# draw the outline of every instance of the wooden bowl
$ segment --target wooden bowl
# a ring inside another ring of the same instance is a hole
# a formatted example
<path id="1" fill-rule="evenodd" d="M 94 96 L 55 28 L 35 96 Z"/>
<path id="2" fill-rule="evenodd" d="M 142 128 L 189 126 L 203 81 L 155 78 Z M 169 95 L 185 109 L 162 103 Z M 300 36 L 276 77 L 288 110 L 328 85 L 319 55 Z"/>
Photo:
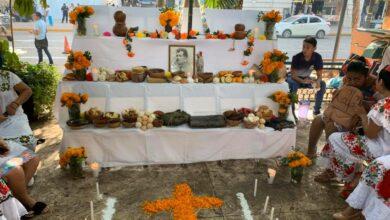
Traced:
<path id="1" fill-rule="evenodd" d="M 234 31 L 233 37 L 234 39 L 241 40 L 246 38 L 247 33 L 244 31 L 236 31 L 235 33 Z"/>
<path id="2" fill-rule="evenodd" d="M 239 120 L 232 120 L 226 119 L 226 123 L 228 127 L 235 127 L 241 124 L 241 121 Z"/>
<path id="3" fill-rule="evenodd" d="M 162 69 L 154 68 L 156 69 L 151 69 L 147 70 L 148 77 L 149 76 L 153 78 L 158 78 L 162 79 L 165 78 L 165 71 Z"/>
<path id="4" fill-rule="evenodd" d="M 174 78 L 176 76 L 180 76 L 182 78 L 187 78 L 187 76 L 185 72 L 183 71 L 177 71 L 173 73 L 172 74 L 172 78 Z"/>
<path id="5" fill-rule="evenodd" d="M 117 128 L 121 126 L 121 121 L 117 121 L 119 122 L 110 122 L 108 125 L 109 128 Z"/>
<path id="6" fill-rule="evenodd" d="M 248 129 L 252 129 L 256 128 L 259 124 L 259 122 L 252 123 L 250 122 L 244 121 L 243 124 L 244 127 Z"/>
<path id="7" fill-rule="evenodd" d="M 131 79 L 133 82 L 140 83 L 145 81 L 147 75 L 144 71 L 144 73 L 135 73 L 133 72 L 131 76 Z"/>

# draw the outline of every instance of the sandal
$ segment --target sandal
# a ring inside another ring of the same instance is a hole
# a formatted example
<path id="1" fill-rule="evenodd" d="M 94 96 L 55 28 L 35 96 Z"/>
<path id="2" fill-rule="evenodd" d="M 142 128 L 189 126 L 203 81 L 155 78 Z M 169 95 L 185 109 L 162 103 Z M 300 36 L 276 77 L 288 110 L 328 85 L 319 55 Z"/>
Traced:
<path id="1" fill-rule="evenodd" d="M 337 213 L 336 212 L 333 216 L 333 219 L 338 220 L 363 220 L 365 219 L 361 212 L 356 212 L 355 214 L 348 216 L 343 216 L 345 215 L 341 212 Z"/>
<path id="2" fill-rule="evenodd" d="M 332 180 L 335 176 L 335 175 L 332 171 L 328 170 L 325 170 L 325 171 L 315 177 L 314 180 L 319 183 L 328 183 L 332 181 Z"/>
<path id="3" fill-rule="evenodd" d="M 30 219 L 38 215 L 40 215 L 48 212 L 48 208 L 47 204 L 46 204 L 42 202 L 36 202 L 34 206 L 28 210 L 29 212 L 21 218 L 22 220 L 26 219 Z"/>

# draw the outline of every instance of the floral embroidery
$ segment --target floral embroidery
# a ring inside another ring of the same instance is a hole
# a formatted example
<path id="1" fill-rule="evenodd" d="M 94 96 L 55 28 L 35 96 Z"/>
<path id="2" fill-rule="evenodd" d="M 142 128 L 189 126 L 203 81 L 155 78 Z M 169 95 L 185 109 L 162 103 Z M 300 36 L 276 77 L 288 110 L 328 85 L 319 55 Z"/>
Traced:
<path id="1" fill-rule="evenodd" d="M 30 148 L 34 148 L 36 144 L 36 139 L 32 134 L 30 135 L 25 135 L 13 138 L 5 138 L 6 141 L 12 141 L 17 142 L 26 147 Z"/>
<path id="2" fill-rule="evenodd" d="M 12 197 L 12 194 L 9 188 L 6 184 L 4 180 L 2 179 L 0 179 L 0 203 L 4 202 L 5 201 L 9 198 Z"/>
<path id="3" fill-rule="evenodd" d="M 0 74 L 0 90 L 1 92 L 5 92 L 10 90 L 10 75 L 8 71 L 1 71 Z"/>
<path id="4" fill-rule="evenodd" d="M 388 97 L 384 99 L 377 102 L 379 103 L 375 104 L 373 108 L 374 110 L 384 114 L 385 119 L 390 119 L 390 97 Z"/>
<path id="5" fill-rule="evenodd" d="M 377 191 L 378 197 L 380 199 L 389 207 L 390 207 L 390 187 L 389 189 L 390 181 L 390 170 L 386 170 L 385 166 L 381 163 L 375 160 L 371 163 L 370 163 L 369 167 L 364 170 L 362 177 L 362 181 Z"/>

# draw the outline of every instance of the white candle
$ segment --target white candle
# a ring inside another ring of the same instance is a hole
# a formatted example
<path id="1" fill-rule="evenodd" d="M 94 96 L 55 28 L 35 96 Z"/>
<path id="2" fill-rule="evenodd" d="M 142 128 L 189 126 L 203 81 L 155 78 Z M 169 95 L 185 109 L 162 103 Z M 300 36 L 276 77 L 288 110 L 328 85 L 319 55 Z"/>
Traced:
<path id="1" fill-rule="evenodd" d="M 94 220 L 94 212 L 93 201 L 90 201 L 91 217 L 91 220 Z"/>
<path id="2" fill-rule="evenodd" d="M 256 197 L 257 191 L 257 185 L 258 181 L 259 180 L 255 179 L 254 192 L 254 197 Z"/>
<path id="3" fill-rule="evenodd" d="M 93 172 L 93 175 L 96 179 L 98 176 L 100 171 L 100 167 L 99 163 L 95 162 L 96 163 L 92 163 L 91 162 L 90 167 Z"/>
<path id="4" fill-rule="evenodd" d="M 276 170 L 269 168 L 268 169 L 268 182 L 269 184 L 273 184 L 275 176 L 276 176 Z"/>
<path id="5" fill-rule="evenodd" d="M 274 212 L 274 207 L 272 207 L 270 216 L 270 220 L 273 220 Z"/>
<path id="6" fill-rule="evenodd" d="M 269 196 L 267 196 L 266 199 L 263 210 L 263 214 L 265 214 L 266 213 L 269 200 Z"/>
<path id="7" fill-rule="evenodd" d="M 99 197 L 100 194 L 99 185 L 97 181 L 96 184 L 96 188 L 97 194 Z"/>
<path id="8" fill-rule="evenodd" d="M 256 40 L 259 36 L 259 28 L 255 27 L 257 28 L 254 28 L 254 36 Z"/>

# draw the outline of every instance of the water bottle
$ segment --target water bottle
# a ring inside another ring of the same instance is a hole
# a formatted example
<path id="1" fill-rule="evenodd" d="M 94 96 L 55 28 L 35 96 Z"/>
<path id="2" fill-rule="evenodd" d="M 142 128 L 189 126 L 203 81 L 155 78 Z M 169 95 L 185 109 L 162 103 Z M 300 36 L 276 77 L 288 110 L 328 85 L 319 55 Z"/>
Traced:
<path id="1" fill-rule="evenodd" d="M 299 102 L 298 116 L 299 118 L 304 120 L 307 119 L 308 114 L 310 107 L 310 100 L 303 100 Z"/>

